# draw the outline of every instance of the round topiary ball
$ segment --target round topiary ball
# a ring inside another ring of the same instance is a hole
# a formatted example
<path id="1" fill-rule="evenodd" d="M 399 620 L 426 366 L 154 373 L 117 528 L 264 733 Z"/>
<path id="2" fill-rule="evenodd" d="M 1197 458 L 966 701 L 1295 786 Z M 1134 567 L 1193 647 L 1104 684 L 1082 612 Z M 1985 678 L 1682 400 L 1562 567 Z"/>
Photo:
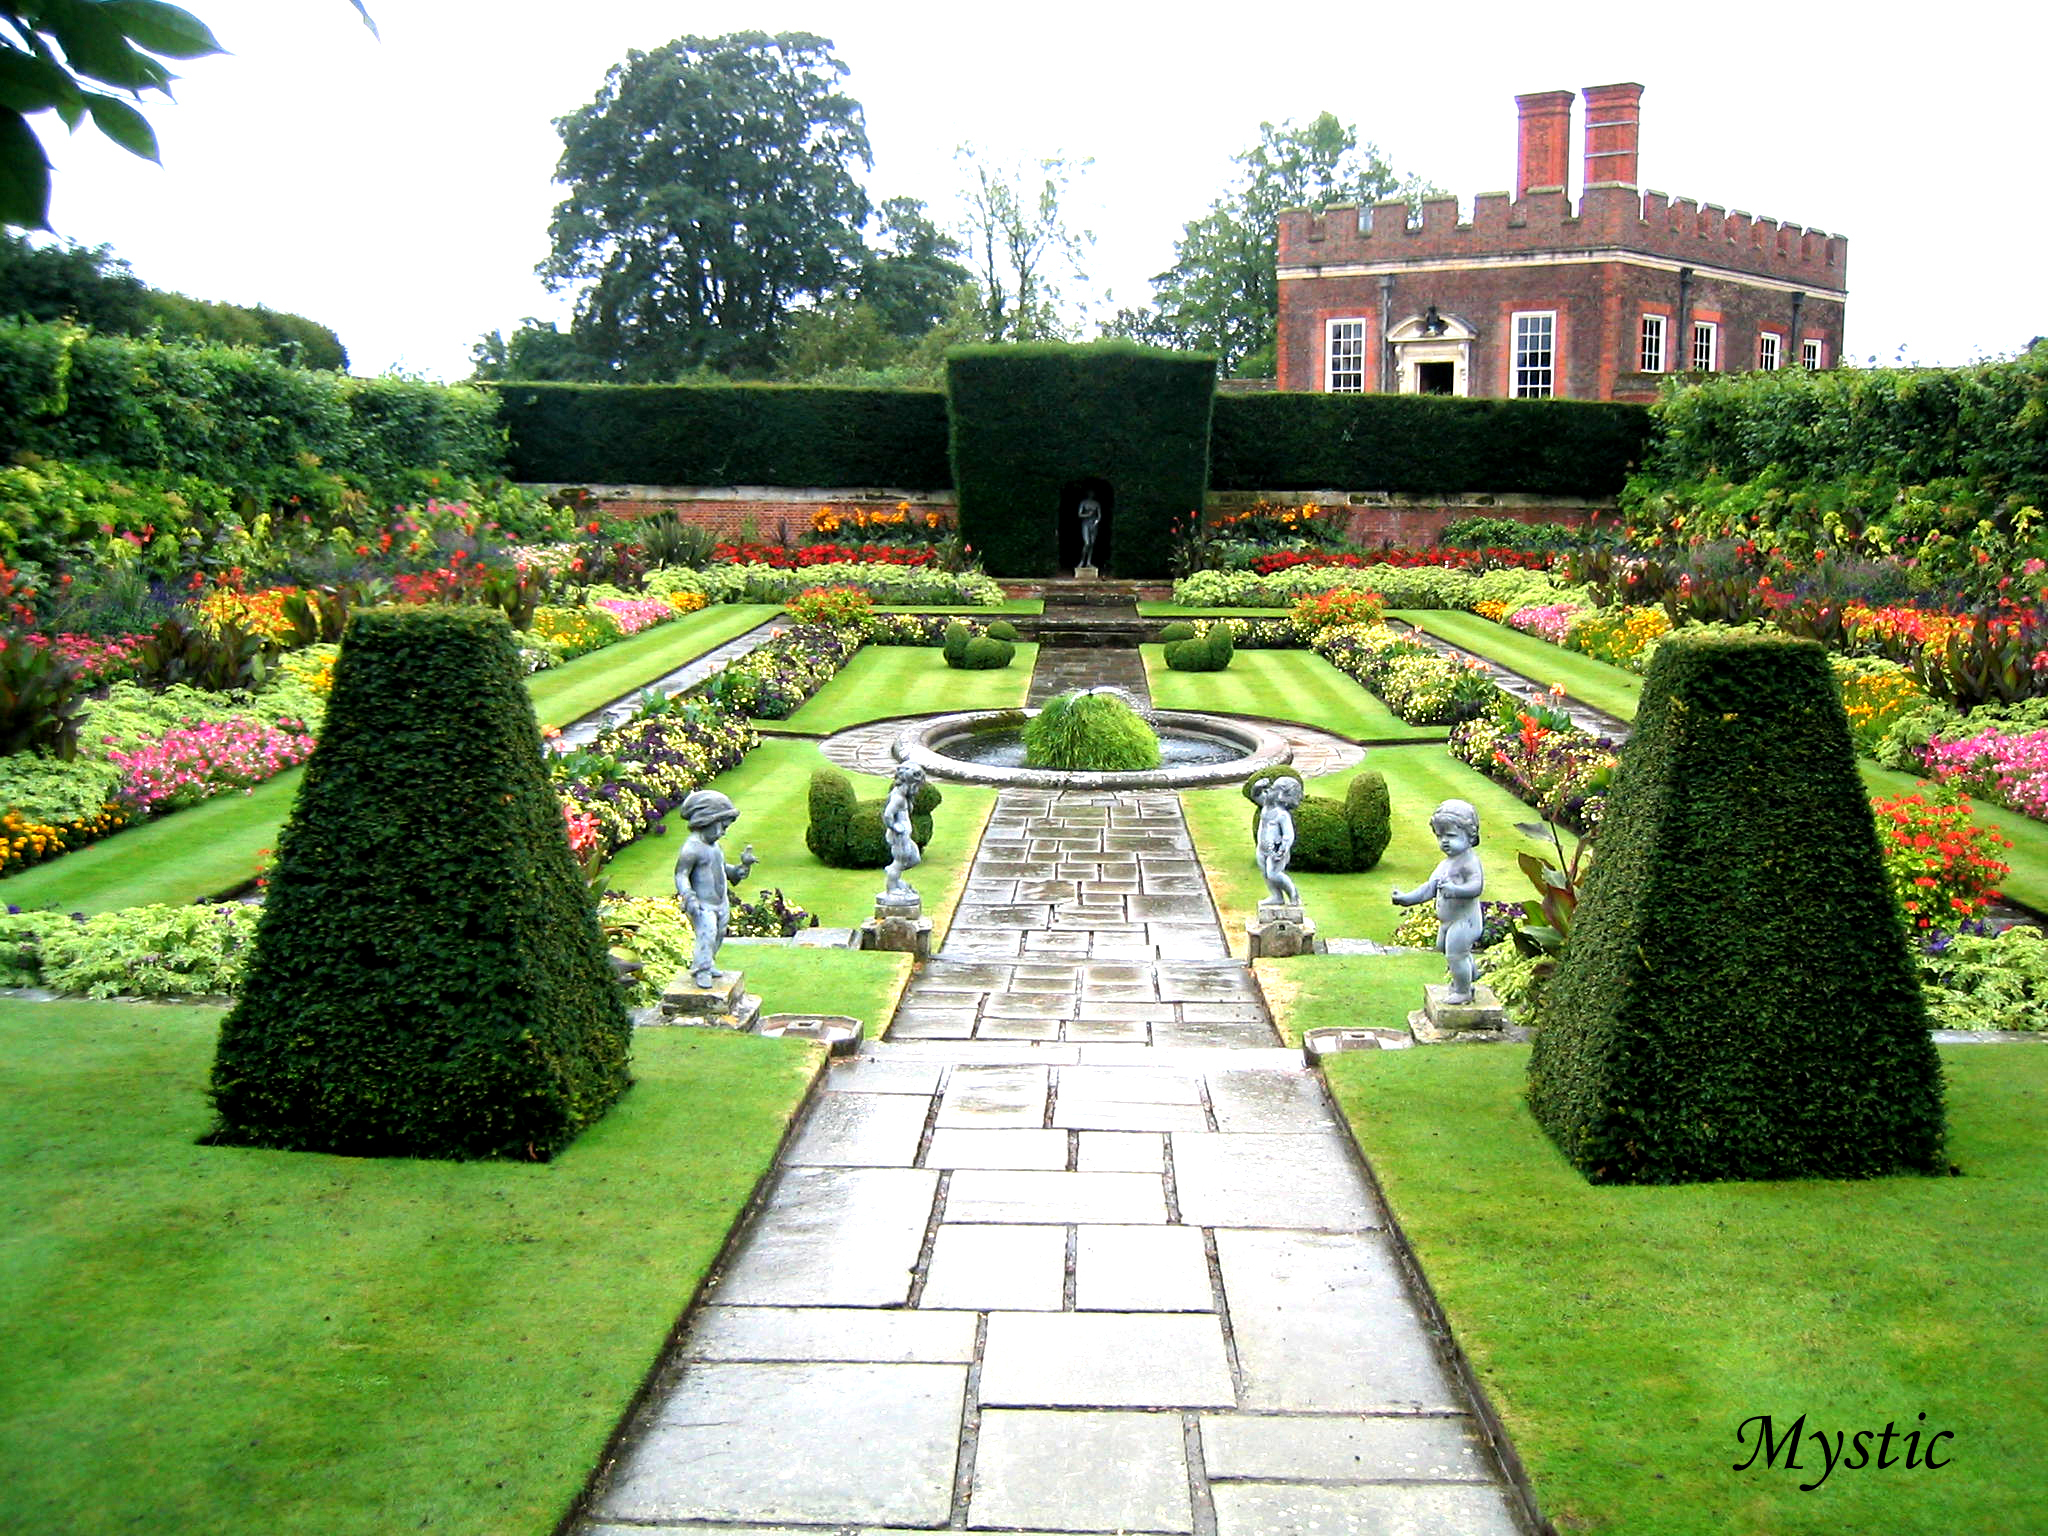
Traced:
<path id="1" fill-rule="evenodd" d="M 1008 642 L 985 634 L 968 641 L 963 651 L 960 666 L 969 670 L 993 670 L 1007 668 L 1014 655 L 1014 647 Z"/>
<path id="2" fill-rule="evenodd" d="M 1184 621 L 1176 621 L 1165 626 L 1158 637 L 1161 643 L 1170 645 L 1174 643 L 1194 639 L 1197 633 L 1195 625 Z"/>
<path id="3" fill-rule="evenodd" d="M 986 633 L 988 637 L 1007 642 L 1016 643 L 1020 638 L 1019 632 L 1011 621 L 999 619 L 990 623 L 987 627 Z"/>

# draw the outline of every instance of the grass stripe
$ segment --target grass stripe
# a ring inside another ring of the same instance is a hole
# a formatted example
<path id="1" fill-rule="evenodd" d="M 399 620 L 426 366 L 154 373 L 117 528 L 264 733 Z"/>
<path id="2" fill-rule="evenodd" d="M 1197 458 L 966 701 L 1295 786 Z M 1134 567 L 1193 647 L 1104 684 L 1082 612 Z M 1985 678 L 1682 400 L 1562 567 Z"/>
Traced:
<path id="1" fill-rule="evenodd" d="M 1399 719 L 1381 700 L 1315 653 L 1295 650 L 1242 650 L 1235 653 L 1229 666 L 1221 672 L 1176 672 L 1166 666 L 1162 645 L 1148 644 L 1140 647 L 1154 704 L 1161 709 L 1207 711 L 1295 721 L 1361 741 L 1416 739 L 1443 740 L 1448 727 L 1411 725 Z"/>
<path id="2" fill-rule="evenodd" d="M 1582 653 L 1569 651 L 1537 637 L 1497 625 L 1477 615 L 1458 611 L 1409 610 L 1389 613 L 1388 617 L 1405 621 L 1430 634 L 1546 685 L 1562 681 L 1571 698 L 1622 720 L 1633 721 L 1642 687 L 1642 678 Z"/>
<path id="3" fill-rule="evenodd" d="M 974 671 L 949 667 L 936 647 L 865 645 L 842 671 L 784 722 L 769 722 L 777 728 L 821 737 L 865 722 L 912 713 L 933 713 L 1014 708 L 1024 704 L 1039 649 L 1035 643 L 1023 642 L 1008 668 Z"/>

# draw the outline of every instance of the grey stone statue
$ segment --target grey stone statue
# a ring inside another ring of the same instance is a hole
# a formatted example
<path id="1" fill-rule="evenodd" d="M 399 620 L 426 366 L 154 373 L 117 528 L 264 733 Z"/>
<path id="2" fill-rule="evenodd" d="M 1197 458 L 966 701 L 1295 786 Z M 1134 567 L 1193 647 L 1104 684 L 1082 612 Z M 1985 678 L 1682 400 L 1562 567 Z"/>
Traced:
<path id="1" fill-rule="evenodd" d="M 882 899 L 907 905 L 919 901 L 919 893 L 902 877 L 922 862 L 922 854 L 913 836 L 912 819 L 915 802 L 926 781 L 925 770 L 916 762 L 902 762 L 895 770 L 892 787 L 885 804 L 882 819 L 883 830 L 892 858 L 885 871 L 886 883 Z"/>
<path id="2" fill-rule="evenodd" d="M 1093 567 L 1095 542 L 1102 513 L 1101 505 L 1092 492 L 1085 493 L 1077 508 L 1082 542 L 1081 557 L 1079 563 L 1080 567 Z"/>
<path id="3" fill-rule="evenodd" d="M 1288 873 L 1295 836 L 1293 812 L 1302 802 L 1303 786 L 1301 781 L 1288 775 L 1279 775 L 1261 784 L 1256 791 L 1256 799 L 1261 808 L 1257 821 L 1256 848 L 1258 862 L 1269 888 L 1269 901 L 1294 905 L 1299 903 L 1298 889 Z"/>
<path id="4" fill-rule="evenodd" d="M 699 790 L 686 797 L 677 809 L 691 829 L 674 868 L 677 896 L 691 923 L 695 939 L 691 977 L 701 989 L 715 984 L 717 951 L 726 935 L 730 914 L 729 881 L 744 881 L 757 860 L 751 845 L 744 848 L 739 865 L 728 865 L 717 843 L 740 814 L 731 800 L 719 791 Z"/>
<path id="5" fill-rule="evenodd" d="M 1483 868 L 1475 850 L 1480 838 L 1478 811 L 1468 802 L 1453 798 L 1440 804 L 1429 820 L 1444 858 L 1424 883 L 1408 893 L 1395 889 L 1391 898 L 1396 905 L 1409 906 L 1434 898 L 1440 927 L 1438 946 L 1446 957 L 1451 986 L 1445 1001 L 1461 1005 L 1473 1002 L 1476 967 L 1472 952 L 1484 926 L 1480 902 L 1484 881 Z"/>

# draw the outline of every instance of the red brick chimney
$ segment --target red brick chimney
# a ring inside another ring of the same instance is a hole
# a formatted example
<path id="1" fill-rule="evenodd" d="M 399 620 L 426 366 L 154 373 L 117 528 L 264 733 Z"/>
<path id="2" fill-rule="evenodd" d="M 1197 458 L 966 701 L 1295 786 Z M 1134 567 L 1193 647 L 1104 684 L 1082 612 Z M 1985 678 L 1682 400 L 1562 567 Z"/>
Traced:
<path id="1" fill-rule="evenodd" d="M 1518 161 L 1515 196 L 1519 202 L 1532 190 L 1565 190 L 1568 169 L 1570 120 L 1573 97 L 1569 91 L 1552 91 L 1515 97 L 1519 113 Z"/>
<path id="2" fill-rule="evenodd" d="M 1584 88 L 1585 110 L 1584 184 L 1619 183 L 1633 187 L 1638 185 L 1638 142 L 1642 85 L 1635 83 L 1622 83 Z"/>

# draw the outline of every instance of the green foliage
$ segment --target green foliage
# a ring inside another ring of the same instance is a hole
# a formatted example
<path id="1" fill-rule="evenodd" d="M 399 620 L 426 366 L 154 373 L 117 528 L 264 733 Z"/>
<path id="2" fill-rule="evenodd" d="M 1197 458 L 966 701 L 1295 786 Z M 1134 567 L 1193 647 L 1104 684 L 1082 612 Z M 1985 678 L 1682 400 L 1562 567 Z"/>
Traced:
<path id="1" fill-rule="evenodd" d="M 98 332 L 140 336 L 155 330 L 167 338 L 258 347 L 270 351 L 299 366 L 339 371 L 347 368 L 347 354 L 333 330 L 299 315 L 193 299 L 148 288 L 106 244 L 91 249 L 68 241 L 36 247 L 19 235 L 0 236 L 0 315 L 37 322 L 74 321 Z"/>
<path id="2" fill-rule="evenodd" d="M 592 103 L 555 121 L 565 146 L 555 176 L 570 190 L 550 221 L 551 253 L 540 269 L 552 289 L 581 285 L 573 331 L 579 349 L 608 362 L 623 381 L 663 381 L 700 366 L 725 371 L 772 366 L 786 317 L 798 299 L 834 292 L 858 271 L 864 249 L 859 232 L 871 209 L 856 174 L 872 165 L 860 107 L 838 87 L 846 71 L 825 39 L 805 33 L 742 32 L 714 38 L 687 36 L 612 66 Z"/>
<path id="3" fill-rule="evenodd" d="M 182 498 L 190 511 L 224 511 L 228 491 L 267 507 L 289 504 L 326 522 L 341 520 L 352 499 L 366 496 L 384 512 L 396 501 L 422 501 L 435 490 L 426 477 L 440 477 L 444 497 L 456 482 L 493 479 L 502 473 L 504 445 L 495 399 L 483 390 L 391 378 L 360 379 L 288 366 L 276 356 L 244 349 L 92 334 L 64 325 L 0 326 L 0 455 L 81 462 L 108 481 L 134 470 L 153 477 L 128 489 Z M 155 520 L 153 510 L 121 521 Z"/>
<path id="4" fill-rule="evenodd" d="M 1272 377 L 1278 305 L 1275 255 L 1279 212 L 1302 207 L 1319 211 L 1340 203 L 1366 207 L 1385 198 L 1402 197 L 1413 205 L 1436 190 L 1417 178 L 1396 173 L 1373 144 L 1360 145 L 1356 129 L 1325 111 L 1307 123 L 1260 124 L 1260 141 L 1236 157 L 1237 179 L 1203 217 L 1187 223 L 1176 245 L 1174 266 L 1153 280 L 1155 309 L 1145 341 L 1216 354 L 1222 373 L 1234 377 Z"/>
<path id="5" fill-rule="evenodd" d="M 85 821 L 115 797 L 125 771 L 98 755 L 80 755 L 69 761 L 31 751 L 15 751 L 0 756 L 0 808 L 21 813 L 28 820 L 46 824 Z"/>
<path id="6" fill-rule="evenodd" d="M 499 386 L 514 478 L 538 482 L 626 482 L 693 485 L 881 485 L 912 491 L 949 486 L 946 399 L 939 391 L 844 389 L 760 384 L 636 386 L 519 383 Z"/>
<path id="7" fill-rule="evenodd" d="M 1211 482 L 1217 490 L 1292 490 L 1336 487 L 1426 493 L 1477 491 L 1599 496 L 1616 494 L 1643 453 L 1653 427 L 1645 406 L 1562 400 L 1509 400 L 1407 395 L 1270 392 L 1217 397 L 1211 439 Z"/>
<path id="8" fill-rule="evenodd" d="M 1026 765 L 1037 768 L 1099 772 L 1134 771 L 1156 768 L 1160 761 L 1159 743 L 1153 730 L 1120 696 L 1110 693 L 1069 693 L 1052 697 L 1023 727 Z"/>
<path id="9" fill-rule="evenodd" d="M 1293 813 L 1296 838 L 1289 867 L 1300 872 L 1346 874 L 1374 869 L 1391 840 L 1391 815 L 1389 790 L 1382 774 L 1364 771 L 1353 780 L 1343 800 L 1306 793 Z M 1259 811 L 1257 793 L 1265 783 L 1283 777 L 1303 782 L 1298 769 L 1278 765 L 1255 773 L 1242 787 L 1242 794 L 1255 805 L 1251 820 L 1252 835 L 1256 840 Z"/>
<path id="10" fill-rule="evenodd" d="M 891 856 L 882 822 L 887 795 L 861 801 L 847 775 L 833 769 L 818 769 L 811 777 L 809 792 L 809 817 L 805 841 L 811 852 L 829 867 L 851 869 L 880 869 L 891 863 Z M 928 782 L 921 786 L 912 806 L 912 838 L 920 849 L 928 845 L 933 832 L 933 812 L 942 802 L 941 792 Z"/>
<path id="11" fill-rule="evenodd" d="M 2048 942 L 2037 928 L 2017 927 L 1997 936 L 1957 935 L 1937 953 L 1922 957 L 1921 968 L 1930 1015 L 1935 1027 L 1951 1029 L 2037 1031 L 2048 1030 Z"/>
<path id="12" fill-rule="evenodd" d="M 1020 635 L 1015 625 L 1007 620 L 999 619 L 991 622 L 987 627 L 986 632 L 989 638 L 1014 644 L 1020 642 Z"/>
<path id="13" fill-rule="evenodd" d="M 47 647 L 32 644 L 25 630 L 9 628 L 0 631 L 0 755 L 39 750 L 63 760 L 75 757 L 78 744 L 79 683 L 75 669 Z"/>
<path id="14" fill-rule="evenodd" d="M 1007 668 L 1014 657 L 1014 648 L 1010 643 L 986 635 L 970 639 L 962 651 L 959 667 L 966 670 L 997 670 Z"/>
<path id="15" fill-rule="evenodd" d="M 352 616 L 336 669 L 327 723 L 282 836 L 242 1000 L 224 1021 L 212 1079 L 219 1141 L 372 1155 L 551 1158 L 626 1089 L 630 1027 L 590 897 L 569 849 L 560 805 L 545 778 L 540 738 L 505 618 L 492 610 L 364 609 Z"/>
<path id="16" fill-rule="evenodd" d="M 278 647 L 257 634 L 230 624 L 211 629 L 175 614 L 164 620 L 136 650 L 135 677 L 159 689 L 184 686 L 215 694 L 235 690 L 253 691 L 262 685 Z"/>
<path id="17" fill-rule="evenodd" d="M 1169 645 L 1194 639 L 1198 632 L 1195 623 L 1184 621 L 1175 621 L 1164 626 L 1158 637 L 1160 644 Z"/>
<path id="18" fill-rule="evenodd" d="M 1208 624 L 1202 633 L 1175 640 L 1167 640 L 1164 645 L 1164 659 L 1169 669 L 1193 672 L 1219 671 L 1227 668 L 1234 653 L 1234 637 L 1229 626 L 1221 621 Z M 1193 626 L 1168 626 L 1173 629 Z"/>
<path id="19" fill-rule="evenodd" d="M 1731 1178 L 1854 1177 L 1938 1168 L 1943 1139 L 1942 1086 L 1912 959 L 1895 907 L 1841 705 L 1819 644 L 1774 636 L 1677 633 L 1661 645 L 1646 680 L 1634 738 L 1616 776 L 1565 960 L 1546 991 L 1546 1018 L 1530 1063 L 1530 1107 L 1566 1156 L 1595 1182 L 1665 1183 Z"/>
<path id="20" fill-rule="evenodd" d="M 978 327 L 972 339 L 996 344 L 1057 340 L 1067 335 L 1060 285 L 1068 276 L 1085 283 L 1082 258 L 1094 235 L 1069 228 L 1065 211 L 1075 175 L 1093 162 L 1072 162 L 1061 156 L 1042 157 L 1033 163 L 1003 164 L 968 144 L 955 152 L 968 174 L 961 196 L 968 259 L 974 264 Z"/>
<path id="21" fill-rule="evenodd" d="M 1079 346 L 1052 343 L 956 349 L 947 359 L 952 464 L 961 538 L 980 552 L 988 569 L 1019 576 L 1049 576 L 1061 566 L 1062 504 L 1082 476 L 1108 483 L 1112 491 L 1098 537 L 1098 562 L 1113 576 L 1165 575 L 1173 521 L 1204 501 L 1214 364 L 1208 357 L 1165 353 L 1121 341 Z"/>
<path id="22" fill-rule="evenodd" d="M 52 923 L 37 947 L 38 984 L 60 992 L 96 998 L 227 994 L 238 990 L 259 923 L 260 908 L 238 903 L 215 905 L 152 905 L 93 915 L 81 922 Z"/>

